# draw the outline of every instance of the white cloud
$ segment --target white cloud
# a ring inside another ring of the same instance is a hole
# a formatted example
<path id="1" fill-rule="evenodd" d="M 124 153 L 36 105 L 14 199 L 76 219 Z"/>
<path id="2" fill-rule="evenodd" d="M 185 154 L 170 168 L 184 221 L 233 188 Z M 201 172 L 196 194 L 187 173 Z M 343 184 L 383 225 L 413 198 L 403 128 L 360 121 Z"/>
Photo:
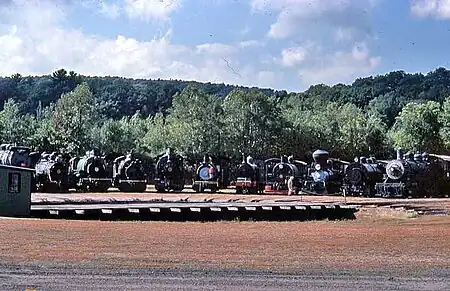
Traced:
<path id="1" fill-rule="evenodd" d="M 293 48 L 288 48 L 283 50 L 281 54 L 281 64 L 286 67 L 292 67 L 302 63 L 305 59 L 308 53 L 307 51 L 308 50 L 303 47 L 291 47 Z"/>
<path id="2" fill-rule="evenodd" d="M 80 0 L 83 5 L 109 18 L 115 19 L 123 15 L 124 15 L 131 19 L 149 22 L 150 21 L 167 21 L 173 12 L 181 7 L 181 0 Z M 76 2 L 72 0 L 65 0 L 68 1 Z"/>
<path id="3" fill-rule="evenodd" d="M 266 42 L 262 40 L 250 39 L 227 44 L 219 43 L 205 43 L 191 46 L 176 44 L 170 41 L 171 30 L 165 36 L 145 41 L 140 41 L 123 35 L 107 38 L 87 34 L 79 30 L 68 28 L 67 17 L 70 13 L 70 7 L 57 6 L 51 1 L 36 1 L 16 0 L 18 4 L 5 8 L 0 6 L 1 15 L 0 24 L 0 75 L 11 75 L 18 72 L 24 75 L 37 75 L 48 74 L 57 69 L 62 68 L 86 75 L 113 75 L 137 78 L 149 78 L 178 79 L 237 84 L 247 86 L 299 89 L 303 89 L 314 83 L 332 84 L 338 82 L 350 82 L 362 74 L 373 73 L 380 61 L 379 57 L 372 57 L 365 43 L 355 46 L 349 51 L 333 52 L 327 51 L 317 43 L 304 42 L 300 45 L 294 45 L 280 51 L 278 56 L 274 56 L 272 47 L 265 48 Z M 299 72 L 297 77 L 292 71 Z"/>
<path id="4" fill-rule="evenodd" d="M 339 29 L 347 29 L 352 28 L 358 31 L 362 35 L 366 35 L 370 33 L 370 24 L 367 15 L 368 11 L 374 6 L 377 0 L 359 0 L 357 1 L 347 0 L 278 0 L 274 1 L 260 0 L 251 0 L 251 4 L 252 10 L 256 12 L 261 11 L 272 11 L 278 13 L 277 21 L 271 25 L 268 34 L 270 37 L 279 39 L 288 38 L 297 35 L 301 32 L 309 31 L 311 27 L 327 27 L 332 30 Z"/>
<path id="5" fill-rule="evenodd" d="M 237 48 L 231 45 L 229 45 L 218 43 L 205 43 L 196 46 L 198 54 L 199 53 L 204 53 L 217 55 L 221 55 L 223 56 L 233 54 L 237 52 Z"/>
<path id="6" fill-rule="evenodd" d="M 65 28 L 65 11 L 71 13 L 66 7 L 57 7 L 47 0 L 38 4 L 28 5 L 19 7 L 14 5 L 7 10 L 9 17 L 0 20 L 9 29 L 4 32 L 0 29 L 0 75 L 6 76 L 19 72 L 24 75 L 37 75 L 48 74 L 55 70 L 62 68 L 86 75 L 113 75 L 137 78 L 156 78 L 194 80 L 206 82 L 220 82 L 252 86 L 277 87 L 273 77 L 269 71 L 262 73 L 254 66 L 239 61 L 238 54 L 245 48 L 238 43 L 234 45 L 229 45 L 217 43 L 208 43 L 195 46 L 188 46 L 175 44 L 170 41 L 170 33 L 163 37 L 147 41 L 141 41 L 122 35 L 112 38 L 105 38 L 86 34 L 79 30 Z"/>
<path id="7" fill-rule="evenodd" d="M 363 75 L 372 74 L 379 65 L 382 59 L 378 56 L 375 57 L 370 55 L 370 52 L 365 43 L 360 43 L 353 46 L 350 52 L 345 52 L 341 51 L 328 54 L 321 53 L 321 48 L 315 49 L 316 55 L 311 57 L 308 65 L 302 68 L 299 68 L 299 76 L 304 84 L 315 84 L 322 83 L 327 84 L 348 83 Z"/>
<path id="8" fill-rule="evenodd" d="M 137 18 L 143 20 L 161 19 L 165 19 L 175 10 L 179 8 L 181 4 L 181 0 L 125 0 L 124 3 L 125 10 L 130 18 Z"/>
<path id="9" fill-rule="evenodd" d="M 263 41 L 253 40 L 245 40 L 247 41 L 242 41 L 238 43 L 238 46 L 244 49 L 257 47 L 261 47 L 265 46 L 265 43 Z"/>
<path id="10" fill-rule="evenodd" d="M 434 17 L 440 19 L 446 19 L 450 18 L 450 0 L 413 0 L 411 6 L 411 10 L 412 14 L 418 17 Z"/>

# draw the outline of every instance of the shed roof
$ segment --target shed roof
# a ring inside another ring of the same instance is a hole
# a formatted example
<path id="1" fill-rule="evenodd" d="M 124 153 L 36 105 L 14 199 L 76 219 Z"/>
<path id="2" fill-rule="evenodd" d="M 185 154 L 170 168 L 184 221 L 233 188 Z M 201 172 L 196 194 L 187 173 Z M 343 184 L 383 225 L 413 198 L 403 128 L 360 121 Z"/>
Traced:
<path id="1" fill-rule="evenodd" d="M 0 163 L 0 169 L 6 169 L 22 171 L 26 171 L 35 172 L 35 169 L 31 168 L 22 167 L 6 165 L 1 165 Z"/>

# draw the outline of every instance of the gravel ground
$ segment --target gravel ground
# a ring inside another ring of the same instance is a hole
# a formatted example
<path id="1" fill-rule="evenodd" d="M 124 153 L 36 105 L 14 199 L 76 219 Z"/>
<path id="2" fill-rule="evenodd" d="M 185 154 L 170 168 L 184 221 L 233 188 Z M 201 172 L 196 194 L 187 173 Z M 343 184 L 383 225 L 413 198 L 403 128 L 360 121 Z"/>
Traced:
<path id="1" fill-rule="evenodd" d="M 111 268 L 69 267 L 61 267 L 15 266 L 0 266 L 0 289 L 5 290 L 158 290 L 365 290 L 448 290 L 450 284 L 449 273 L 443 270 L 436 270 L 427 274 L 414 274 L 394 276 L 382 274 L 368 273 L 317 273 L 306 272 L 293 274 L 286 273 L 280 274 L 261 271 L 239 270 L 188 270 L 152 269 L 133 269 L 127 268 L 115 269 Z"/>

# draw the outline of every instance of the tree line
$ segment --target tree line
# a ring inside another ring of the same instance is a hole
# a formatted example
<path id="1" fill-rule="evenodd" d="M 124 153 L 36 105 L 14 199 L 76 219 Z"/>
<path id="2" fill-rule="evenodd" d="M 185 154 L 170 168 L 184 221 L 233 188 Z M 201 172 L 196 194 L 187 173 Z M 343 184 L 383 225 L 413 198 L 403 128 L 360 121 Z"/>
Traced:
<path id="1" fill-rule="evenodd" d="M 308 159 L 316 148 L 328 149 L 333 156 L 351 161 L 355 155 L 373 155 L 379 158 L 393 157 L 394 148 L 400 147 L 409 150 L 447 153 L 450 146 L 450 78 L 449 71 L 441 68 L 426 75 L 394 72 L 381 76 L 358 79 L 351 85 L 316 85 L 301 93 L 289 93 L 267 89 L 238 87 L 221 84 L 204 84 L 193 82 L 154 80 L 135 80 L 111 77 L 86 77 L 60 69 L 50 76 L 34 77 L 23 77 L 18 74 L 0 80 L 0 101 L 4 102 L 0 116 L 0 136 L 3 143 L 14 143 L 28 145 L 40 151 L 61 151 L 80 154 L 94 147 L 106 152 L 124 153 L 128 151 L 155 156 L 169 146 L 188 156 L 198 159 L 205 153 L 228 156 L 239 160 L 245 154 L 252 154 L 256 159 L 291 154 L 301 159 Z"/>

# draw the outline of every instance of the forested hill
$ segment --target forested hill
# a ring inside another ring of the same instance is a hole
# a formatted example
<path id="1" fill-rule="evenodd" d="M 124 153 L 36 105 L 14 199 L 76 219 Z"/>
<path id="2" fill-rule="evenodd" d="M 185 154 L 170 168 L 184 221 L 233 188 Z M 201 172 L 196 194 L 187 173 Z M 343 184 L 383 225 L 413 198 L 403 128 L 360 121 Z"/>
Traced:
<path id="1" fill-rule="evenodd" d="M 0 109 L 2 109 L 5 101 L 12 98 L 23 106 L 24 113 L 31 113 L 35 111 L 40 101 L 44 107 L 56 102 L 60 97 L 62 93 L 67 93 L 75 89 L 76 85 L 87 82 L 96 100 L 100 105 L 105 116 L 109 118 L 117 118 L 133 115 L 138 109 L 144 115 L 153 115 L 158 112 L 167 110 L 171 105 L 173 95 L 182 90 L 189 84 L 197 85 L 204 93 L 220 96 L 225 96 L 234 89 L 248 90 L 252 88 L 221 84 L 203 83 L 179 80 L 163 80 L 131 79 L 119 77 L 96 77 L 79 75 L 72 71 L 68 72 L 64 69 L 60 69 L 51 75 L 31 77 L 18 74 L 4 78 L 0 78 Z M 265 89 L 255 88 L 269 95 L 275 94 L 286 95 L 286 92 L 276 92 L 271 89 Z"/>
<path id="2" fill-rule="evenodd" d="M 154 80 L 132 79 L 113 77 L 98 77 L 80 76 L 74 72 L 68 72 L 64 69 L 60 69 L 51 75 L 35 77 L 23 77 L 19 74 L 4 78 L 0 78 L 0 110 L 6 100 L 13 99 L 19 103 L 24 113 L 35 112 L 40 100 L 44 107 L 60 98 L 61 94 L 72 91 L 80 82 L 87 82 L 104 115 L 109 118 L 118 118 L 132 115 L 139 109 L 143 115 L 152 115 L 171 107 L 173 95 L 183 89 L 189 84 L 197 84 L 199 89 L 208 94 L 224 96 L 234 89 L 238 88 L 246 90 L 250 88 L 221 84 L 190 82 L 179 80 Z M 383 75 L 357 79 L 350 85 L 339 84 L 334 86 L 315 85 L 303 92 L 289 94 L 285 91 L 276 91 L 269 89 L 257 89 L 268 95 L 276 95 L 279 99 L 283 99 L 287 96 L 301 100 L 306 107 L 310 100 L 328 102 L 333 101 L 341 104 L 352 103 L 362 109 L 370 109 L 375 110 L 385 117 L 388 125 L 392 125 L 395 117 L 404 105 L 411 101 L 421 101 L 430 100 L 442 103 L 445 98 L 450 95 L 450 71 L 440 68 L 425 75 L 421 74 L 409 74 L 402 71 L 396 71 Z"/>
<path id="3" fill-rule="evenodd" d="M 290 93 L 265 89 L 236 87 L 222 84 L 209 84 L 169 80 L 136 80 L 113 77 L 85 77 L 61 69 L 49 76 L 33 77 L 23 77 L 18 74 L 0 80 L 0 100 L 3 108 L 0 112 L 0 140 L 4 143 L 15 143 L 30 146 L 39 151 L 60 151 L 80 154 L 95 147 L 106 153 L 131 151 L 155 156 L 169 146 L 188 156 L 199 158 L 205 153 L 230 156 L 239 161 L 244 153 L 259 159 L 287 154 L 292 154 L 300 159 L 310 158 L 313 150 L 319 148 L 328 150 L 332 156 L 351 160 L 357 155 L 374 155 L 378 158 L 391 157 L 396 147 L 408 150 L 450 154 L 450 73 L 445 69 L 441 68 L 427 74 L 409 74 L 399 71 L 380 76 L 358 79 L 352 85 L 314 85 L 304 92 Z"/>

